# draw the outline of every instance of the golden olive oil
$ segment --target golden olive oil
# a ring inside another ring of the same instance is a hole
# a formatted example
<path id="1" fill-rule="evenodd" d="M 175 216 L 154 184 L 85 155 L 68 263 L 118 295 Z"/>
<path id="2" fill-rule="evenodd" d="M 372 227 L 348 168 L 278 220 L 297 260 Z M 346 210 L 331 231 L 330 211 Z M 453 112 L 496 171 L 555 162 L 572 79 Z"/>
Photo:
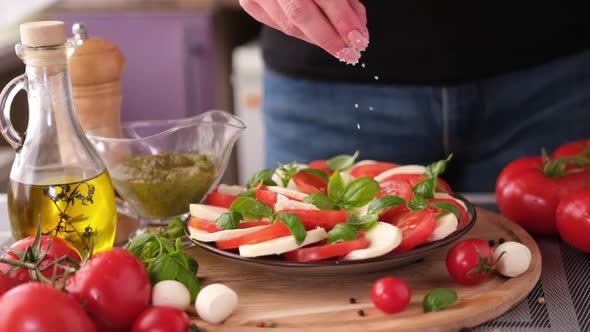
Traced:
<path id="1" fill-rule="evenodd" d="M 54 176 L 49 174 L 39 177 L 38 184 L 31 185 L 10 180 L 8 188 L 8 208 L 12 234 L 15 239 L 19 239 L 36 234 L 39 220 L 41 224 L 41 230 L 44 235 L 53 235 L 64 239 L 73 245 L 82 255 L 92 246 L 94 252 L 113 247 L 116 227 L 116 209 L 114 192 L 109 175 L 105 170 L 97 176 L 87 180 L 80 181 L 81 177 L 64 175 Z"/>

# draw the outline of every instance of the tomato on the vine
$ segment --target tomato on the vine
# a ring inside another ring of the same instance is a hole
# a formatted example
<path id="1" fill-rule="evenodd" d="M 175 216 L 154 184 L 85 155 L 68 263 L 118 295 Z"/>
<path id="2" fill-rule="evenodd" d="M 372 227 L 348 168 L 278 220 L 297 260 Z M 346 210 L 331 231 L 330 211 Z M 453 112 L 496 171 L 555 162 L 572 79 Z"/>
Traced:
<path id="1" fill-rule="evenodd" d="M 371 291 L 371 300 L 378 309 L 385 313 L 391 314 L 402 311 L 409 303 L 411 299 L 411 290 L 405 281 L 394 277 L 385 277 L 376 281 L 373 285 Z"/>
<path id="2" fill-rule="evenodd" d="M 45 252 L 45 255 L 39 264 L 39 268 L 42 272 L 43 276 L 51 280 L 54 276 L 54 270 L 51 264 L 57 260 L 66 257 L 78 263 L 82 260 L 79 253 L 68 243 L 63 239 L 47 235 L 41 235 L 39 247 L 35 249 L 30 249 L 32 258 L 31 261 L 38 261 L 41 257 L 42 253 Z M 6 263 L 0 263 L 0 272 L 6 273 L 12 278 L 21 283 L 31 281 L 31 275 L 28 268 L 19 267 L 12 270 L 13 266 Z M 35 241 L 35 236 L 30 236 L 14 243 L 9 247 L 25 254 L 28 248 L 32 247 Z M 4 259 L 28 262 L 30 257 L 21 257 L 8 249 L 1 257 Z M 55 276 L 61 276 L 65 271 L 61 267 L 55 270 Z M 59 264 L 66 266 L 73 266 L 69 262 L 64 261 Z"/>
<path id="3" fill-rule="evenodd" d="M 564 160 L 538 157 L 526 157 L 515 160 L 503 169 L 496 182 L 496 198 L 498 206 L 501 212 L 510 219 L 518 223 L 530 232 L 541 234 L 557 234 L 557 229 L 555 223 L 555 211 L 560 200 L 569 194 L 583 189 L 590 188 L 590 167 L 579 167 L 575 169 L 567 168 Z"/>
<path id="4" fill-rule="evenodd" d="M 96 331 L 96 327 L 79 303 L 69 296 L 48 284 L 36 282 L 29 282 L 14 288 L 3 295 L 0 299 L 0 308 L 2 308 L 2 315 L 0 315 L 0 331 L 46 331 L 77 332 L 81 331 L 90 332 Z"/>
<path id="5" fill-rule="evenodd" d="M 4 273 L 0 272 L 0 297 L 5 293 L 11 289 L 17 286 L 19 283 L 18 281 L 10 277 Z"/>
<path id="6" fill-rule="evenodd" d="M 458 243 L 449 250 L 446 257 L 446 268 L 452 278 L 458 282 L 465 285 L 476 285 L 488 279 L 493 269 L 493 254 L 488 242 L 478 239 L 467 239 Z"/>
<path id="7" fill-rule="evenodd" d="M 590 190 L 583 190 L 564 197 L 560 202 L 557 208 L 556 215 L 556 226 L 563 241 L 584 252 L 590 253 Z"/>
<path id="8" fill-rule="evenodd" d="M 135 321 L 131 330 L 131 332 L 188 332 L 191 325 L 191 319 L 184 311 L 177 308 L 161 306 L 151 306 L 140 314 Z"/>
<path id="9" fill-rule="evenodd" d="M 551 156 L 555 158 L 564 157 L 568 157 L 577 156 L 585 150 L 590 150 L 590 139 L 582 139 L 575 141 L 571 142 L 561 145 Z M 590 158 L 590 155 L 587 157 Z"/>
<path id="10" fill-rule="evenodd" d="M 116 248 L 110 250 L 97 253 L 72 276 L 68 280 L 66 286 L 67 291 L 80 303 L 85 303 L 84 308 L 94 320 L 100 331 L 129 331 L 135 319 L 149 304 L 151 296 L 151 287 L 149 277 L 142 263 L 126 249 Z"/>

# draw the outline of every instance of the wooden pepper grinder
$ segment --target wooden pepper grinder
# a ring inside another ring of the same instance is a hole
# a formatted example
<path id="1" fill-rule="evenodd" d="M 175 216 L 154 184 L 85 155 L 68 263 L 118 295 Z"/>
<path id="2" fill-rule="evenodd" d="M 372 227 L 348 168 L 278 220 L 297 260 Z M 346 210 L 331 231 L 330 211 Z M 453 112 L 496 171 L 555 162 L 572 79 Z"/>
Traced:
<path id="1" fill-rule="evenodd" d="M 89 38 L 86 26 L 80 23 L 75 23 L 72 29 L 75 39 L 79 40 L 81 44 L 69 60 L 69 69 L 72 86 L 73 100 L 78 119 L 82 128 L 86 131 L 97 128 L 104 127 L 112 128 L 112 137 L 120 136 L 120 123 L 122 95 L 121 90 L 121 78 L 124 67 L 124 58 L 120 50 L 110 41 L 100 38 Z"/>

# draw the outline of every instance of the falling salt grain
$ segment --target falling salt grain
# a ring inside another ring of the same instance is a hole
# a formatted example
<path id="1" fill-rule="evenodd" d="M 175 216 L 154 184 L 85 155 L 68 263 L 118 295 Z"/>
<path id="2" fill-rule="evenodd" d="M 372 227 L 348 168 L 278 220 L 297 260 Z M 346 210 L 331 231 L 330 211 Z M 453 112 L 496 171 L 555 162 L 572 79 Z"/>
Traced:
<path id="1" fill-rule="evenodd" d="M 370 109 L 372 112 L 373 108 L 374 107 L 369 107 L 369 111 Z"/>
<path id="2" fill-rule="evenodd" d="M 374 76 L 375 81 L 376 80 L 379 80 L 379 77 L 378 76 Z"/>
<path id="3" fill-rule="evenodd" d="M 358 104 L 354 104 L 354 107 L 357 108 L 358 108 L 359 105 Z"/>
<path id="4" fill-rule="evenodd" d="M 357 123 L 357 129 L 361 130 L 360 129 L 360 123 Z"/>
<path id="5" fill-rule="evenodd" d="M 361 65 L 364 69 L 365 67 L 365 63 L 362 63 Z"/>

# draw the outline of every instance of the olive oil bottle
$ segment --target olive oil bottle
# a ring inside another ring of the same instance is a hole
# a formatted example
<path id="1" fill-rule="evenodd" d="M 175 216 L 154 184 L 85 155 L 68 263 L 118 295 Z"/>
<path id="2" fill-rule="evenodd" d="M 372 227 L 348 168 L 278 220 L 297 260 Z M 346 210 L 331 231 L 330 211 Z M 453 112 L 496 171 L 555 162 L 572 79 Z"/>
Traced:
<path id="1" fill-rule="evenodd" d="M 53 176 L 47 176 L 45 180 L 33 185 L 16 182 L 11 180 L 8 187 L 8 203 L 12 233 L 14 238 L 21 238 L 36 234 L 39 220 L 41 222 L 41 230 L 44 235 L 56 236 L 64 239 L 73 245 L 81 254 L 92 248 L 97 251 L 111 247 L 114 241 L 116 221 L 116 210 L 113 204 L 114 199 L 114 193 L 108 173 L 104 172 L 94 178 L 80 181 L 78 176 L 62 177 L 59 181 Z"/>
<path id="2" fill-rule="evenodd" d="M 8 210 L 12 234 L 16 240 L 36 234 L 39 224 L 43 234 L 60 237 L 69 242 L 82 254 L 92 247 L 95 251 L 112 247 L 116 228 L 116 209 L 114 193 L 110 177 L 104 164 L 80 127 L 73 105 L 67 62 L 79 44 L 74 40 L 67 40 L 64 23 L 56 21 L 24 23 L 20 28 L 22 42 L 16 45 L 16 52 L 26 65 L 26 73 L 10 81 L 0 95 L 0 132 L 16 151 L 15 159 L 11 170 L 8 190 Z M 25 90 L 28 96 L 29 118 L 26 135 L 22 135 L 12 127 L 10 119 L 10 105 L 18 90 Z"/>

